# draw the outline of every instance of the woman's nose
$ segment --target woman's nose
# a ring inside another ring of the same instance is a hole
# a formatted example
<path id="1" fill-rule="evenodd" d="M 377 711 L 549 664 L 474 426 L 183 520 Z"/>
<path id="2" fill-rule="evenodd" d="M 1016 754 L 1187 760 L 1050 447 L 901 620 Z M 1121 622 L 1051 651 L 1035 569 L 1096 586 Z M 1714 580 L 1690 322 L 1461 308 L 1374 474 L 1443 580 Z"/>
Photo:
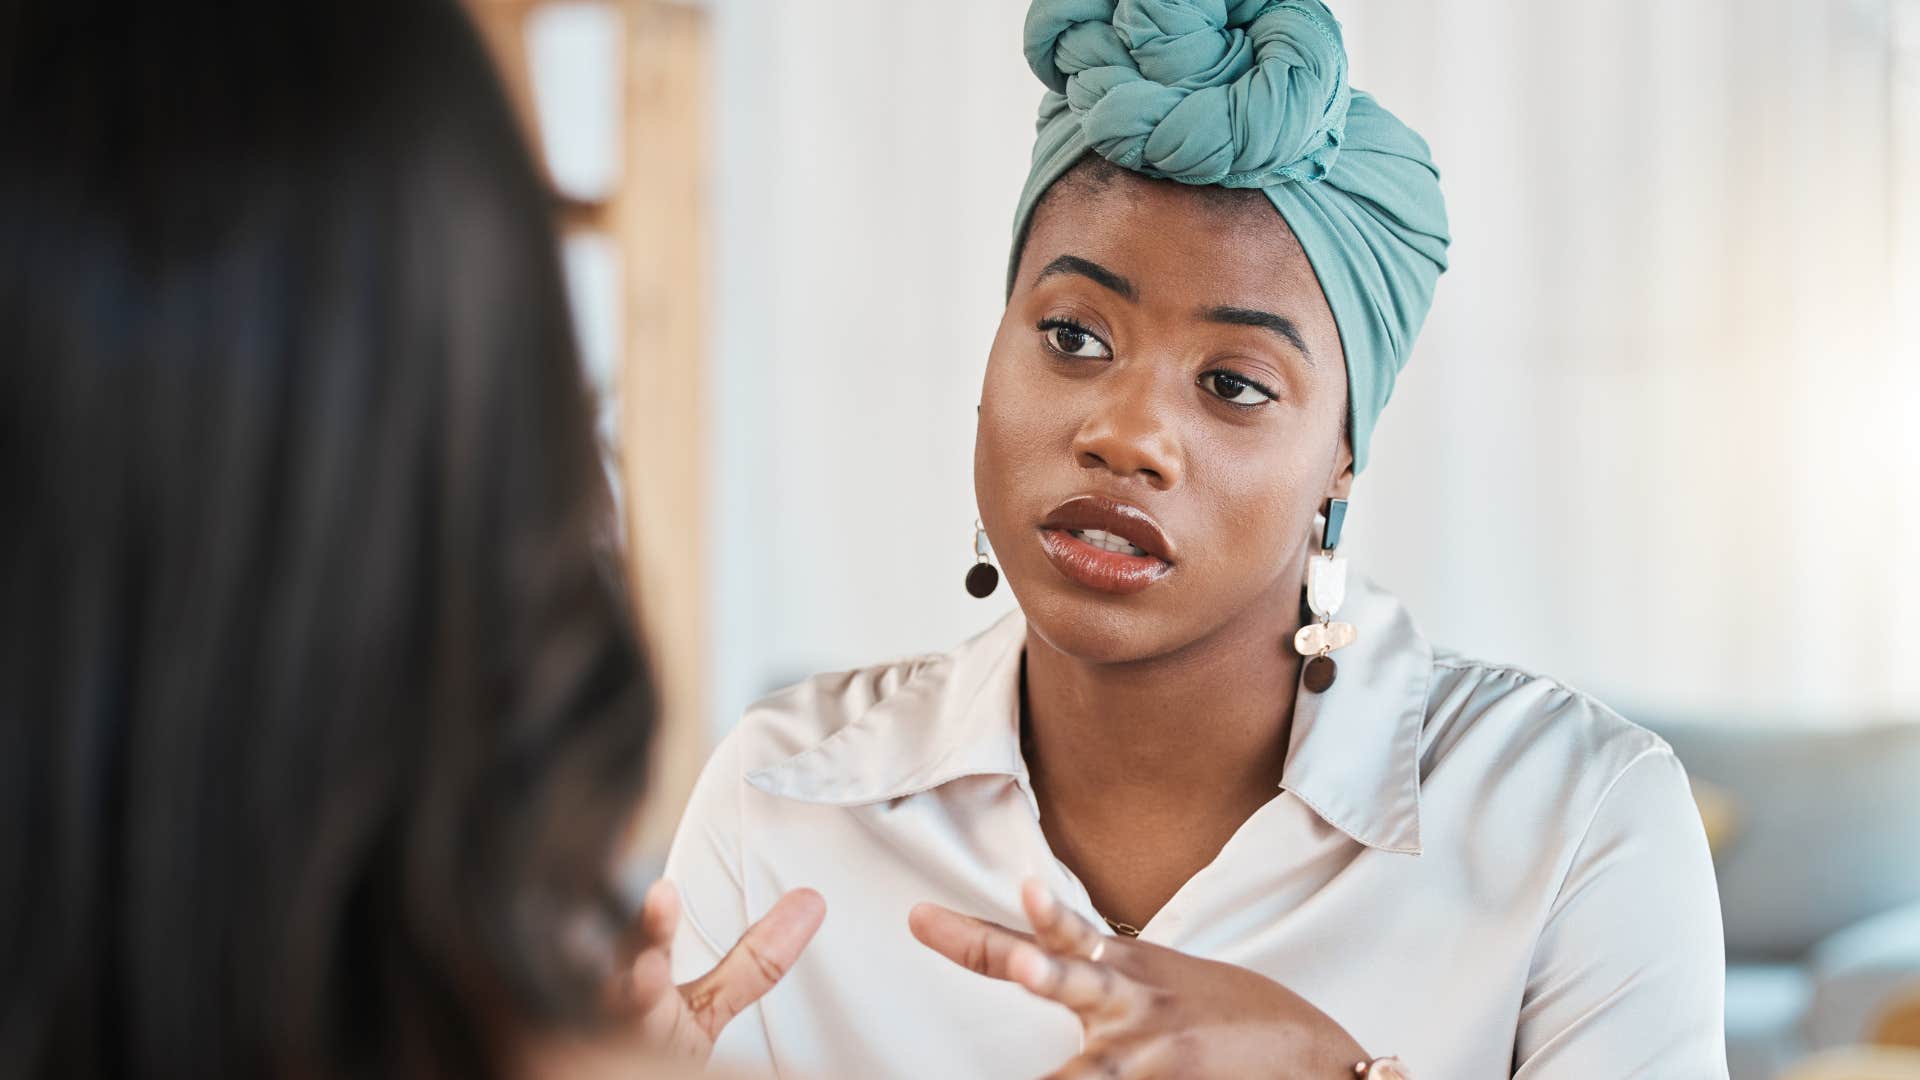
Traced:
<path id="1" fill-rule="evenodd" d="M 1156 402 L 1153 388 L 1140 381 L 1115 380 L 1111 391 L 1104 396 L 1076 433 L 1073 449 L 1082 468 L 1103 469 L 1121 478 L 1139 478 L 1158 490 L 1168 490 L 1180 482 L 1183 471 L 1179 442 L 1163 403 Z"/>

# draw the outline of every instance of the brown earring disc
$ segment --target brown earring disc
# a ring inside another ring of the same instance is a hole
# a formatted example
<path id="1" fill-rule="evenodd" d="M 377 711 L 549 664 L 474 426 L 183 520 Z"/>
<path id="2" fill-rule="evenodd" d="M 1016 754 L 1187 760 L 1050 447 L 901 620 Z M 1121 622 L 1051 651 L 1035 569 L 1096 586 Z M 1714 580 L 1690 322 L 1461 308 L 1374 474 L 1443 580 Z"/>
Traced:
<path id="1" fill-rule="evenodd" d="M 1320 655 L 1312 658 L 1306 663 L 1303 674 L 1303 683 L 1306 689 L 1314 693 L 1323 693 L 1333 685 L 1337 675 L 1337 664 L 1330 656 Z"/>

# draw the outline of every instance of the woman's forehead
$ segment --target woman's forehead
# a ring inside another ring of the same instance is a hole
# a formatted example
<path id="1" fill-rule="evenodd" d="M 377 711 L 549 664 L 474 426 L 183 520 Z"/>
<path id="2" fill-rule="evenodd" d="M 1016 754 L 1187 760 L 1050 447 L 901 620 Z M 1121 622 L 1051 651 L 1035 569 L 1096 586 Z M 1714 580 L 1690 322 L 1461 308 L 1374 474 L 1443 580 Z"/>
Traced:
<path id="1" fill-rule="evenodd" d="M 1022 285 L 1033 286 L 1042 269 L 1060 257 L 1088 259 L 1128 279 L 1142 299 L 1203 296 L 1210 302 L 1273 301 L 1297 295 L 1302 288 L 1319 289 L 1306 256 L 1283 218 L 1259 190 L 1200 187 L 1144 177 L 1123 171 L 1084 179 L 1077 170 L 1063 178 L 1036 212 L 1021 262 Z"/>

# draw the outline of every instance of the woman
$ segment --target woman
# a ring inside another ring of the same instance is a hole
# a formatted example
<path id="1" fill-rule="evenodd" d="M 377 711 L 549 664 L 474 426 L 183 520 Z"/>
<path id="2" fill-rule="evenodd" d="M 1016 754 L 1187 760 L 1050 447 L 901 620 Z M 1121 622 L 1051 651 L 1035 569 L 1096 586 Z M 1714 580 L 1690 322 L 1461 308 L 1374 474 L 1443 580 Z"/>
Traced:
<path id="1" fill-rule="evenodd" d="M 1348 89 L 1338 26 L 1317 0 L 1035 0 L 1026 25 L 1027 60 L 1049 89 L 1018 223 L 1008 299 L 980 401 L 974 474 L 980 515 L 1021 610 L 953 652 L 813 679 L 753 707 L 707 767 L 668 865 L 689 912 L 677 947 L 689 969 L 712 959 L 756 905 L 797 884 L 820 888 L 836 911 L 785 986 L 723 1039 L 719 1057 L 800 1075 L 1593 1077 L 1722 1075 L 1720 929 L 1708 855 L 1681 766 L 1661 741 L 1558 682 L 1432 647 L 1393 597 L 1361 580 L 1344 589 L 1337 534 L 1375 424 L 1426 311 L 1448 240 L 1436 176 L 1423 141 L 1366 95 Z"/>
<path id="2" fill-rule="evenodd" d="M 819 922 L 819 899 L 803 893 L 775 909 L 733 957 L 678 993 L 665 976 L 674 897 L 658 890 L 632 930 L 609 880 L 642 782 L 654 705 L 622 585 L 589 399 L 572 340 L 545 194 L 476 38 L 451 0 L 348 0 L 290 4 L 50 2 L 9 6 L 0 52 L 0 321 L 8 352 L 0 371 L 0 962 L 0 1076 L 482 1076 L 636 1065 L 639 1051 L 699 1059 L 734 1009 L 762 994 Z M 629 936 L 654 942 L 627 970 Z"/>

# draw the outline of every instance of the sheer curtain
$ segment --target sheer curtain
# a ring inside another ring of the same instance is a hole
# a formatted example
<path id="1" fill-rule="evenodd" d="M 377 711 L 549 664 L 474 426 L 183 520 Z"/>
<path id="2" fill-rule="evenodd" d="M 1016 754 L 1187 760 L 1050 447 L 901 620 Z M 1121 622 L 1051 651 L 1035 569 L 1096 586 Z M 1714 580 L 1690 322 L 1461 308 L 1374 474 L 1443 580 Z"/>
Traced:
<path id="1" fill-rule="evenodd" d="M 1559 674 L 1629 708 L 1762 720 L 1920 714 L 1920 524 L 1915 426 L 1920 404 L 1911 226 L 1917 193 L 1910 155 L 1915 116 L 1895 27 L 1913 16 L 1881 0 L 1697 0 L 1596 5 L 1512 0 L 1342 6 L 1357 84 L 1375 90 L 1429 137 L 1443 167 L 1457 237 L 1452 267 L 1355 503 L 1356 556 L 1404 595 L 1438 638 Z"/>
<path id="2" fill-rule="evenodd" d="M 1359 84 L 1426 133 L 1443 168 L 1457 240 L 1433 317 L 1383 423 L 1348 529 L 1358 567 L 1402 594 L 1436 641 L 1557 675 L 1632 712 L 1837 722 L 1886 714 L 1920 715 L 1920 224 L 1914 0 L 1645 0 L 1608 4 L 1531 0 L 1337 0 Z M 1024 0 L 714 0 L 718 26 L 714 446 L 716 727 L 769 685 L 807 672 L 954 644 L 1006 606 L 969 600 L 959 582 L 970 558 L 972 408 L 995 323 L 1011 208 L 1023 173 L 1038 89 L 1018 55 Z"/>

